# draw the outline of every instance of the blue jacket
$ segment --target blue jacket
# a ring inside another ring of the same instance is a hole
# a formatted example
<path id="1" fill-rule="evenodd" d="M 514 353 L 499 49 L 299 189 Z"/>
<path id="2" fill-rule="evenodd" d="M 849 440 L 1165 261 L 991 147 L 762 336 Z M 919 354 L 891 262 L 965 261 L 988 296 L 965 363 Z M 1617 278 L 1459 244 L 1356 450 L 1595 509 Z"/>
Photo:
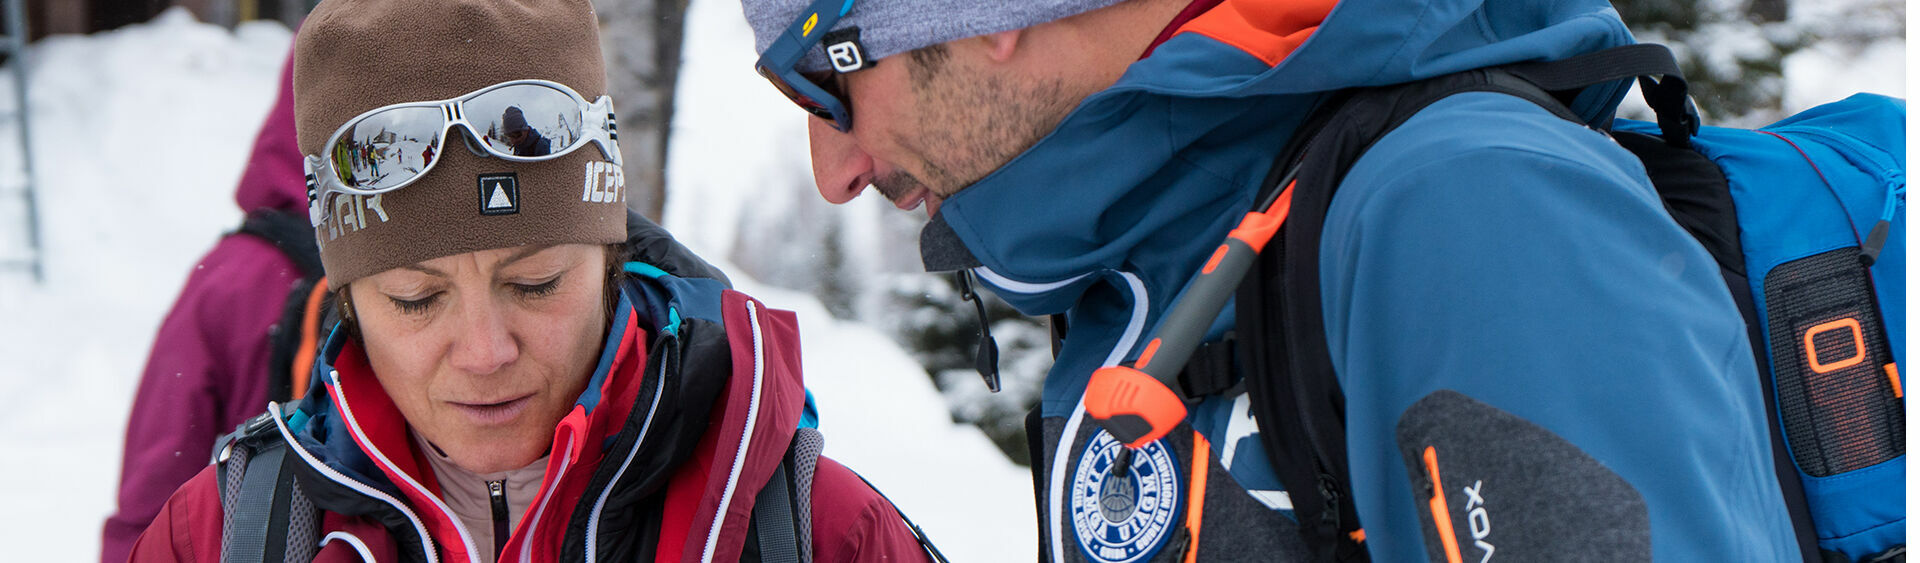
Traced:
<path id="1" fill-rule="evenodd" d="M 1322 307 L 1333 364 L 1345 394 L 1354 501 L 1376 561 L 1425 559 L 1420 513 L 1428 508 L 1396 439 L 1396 428 L 1415 401 L 1448 389 L 1543 428 L 1615 474 L 1645 502 L 1653 558 L 1666 561 L 1779 561 L 1799 558 L 1772 465 L 1765 415 L 1743 322 L 1711 258 L 1664 211 L 1638 160 L 1602 135 L 1517 98 L 1481 92 L 1439 101 L 1383 139 L 1356 164 L 1331 204 L 1321 242 Z M 1606 0 L 1225 0 L 1127 70 L 1117 84 L 1088 98 L 1047 137 L 989 176 L 946 200 L 921 237 L 929 270 L 972 268 L 1000 296 L 1028 315 L 1066 314 L 1069 329 L 1043 391 L 1045 467 L 1040 515 L 1052 558 L 1123 559 L 1084 535 L 1072 504 L 1090 432 L 1080 399 L 1092 370 L 1132 359 L 1188 280 L 1247 209 L 1274 155 L 1325 93 L 1343 88 L 1398 83 L 1510 62 L 1560 59 L 1634 41 Z M 1291 516 L 1236 396 L 1201 404 L 1190 419 L 1234 483 L 1282 515 Z M 1589 87 L 1570 106 L 1592 126 L 1605 128 L 1628 83 Z M 1496 540 L 1502 525 L 1495 497 L 1487 497 Z"/>

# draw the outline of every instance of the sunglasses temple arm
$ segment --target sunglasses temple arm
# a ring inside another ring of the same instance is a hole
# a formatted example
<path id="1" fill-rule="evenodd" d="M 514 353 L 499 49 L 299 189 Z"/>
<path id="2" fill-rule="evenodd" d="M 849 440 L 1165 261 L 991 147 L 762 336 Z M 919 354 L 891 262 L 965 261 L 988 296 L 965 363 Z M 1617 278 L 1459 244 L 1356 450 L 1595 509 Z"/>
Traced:
<path id="1" fill-rule="evenodd" d="M 617 166 L 623 166 L 621 155 L 617 143 L 617 119 L 611 98 L 603 95 L 589 105 L 587 118 L 590 120 L 596 116 L 604 115 L 603 127 L 594 128 L 588 134 L 588 139 L 595 143 L 606 159 Z"/>

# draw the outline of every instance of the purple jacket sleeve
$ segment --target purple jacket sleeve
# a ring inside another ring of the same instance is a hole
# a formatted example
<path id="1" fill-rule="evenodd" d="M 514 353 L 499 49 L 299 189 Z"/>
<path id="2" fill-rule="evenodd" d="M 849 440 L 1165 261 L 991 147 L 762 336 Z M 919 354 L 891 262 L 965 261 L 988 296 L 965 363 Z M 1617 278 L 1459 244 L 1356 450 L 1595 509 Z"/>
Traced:
<path id="1" fill-rule="evenodd" d="M 268 242 L 248 235 L 231 235 L 221 240 L 192 271 L 179 297 L 159 329 L 139 385 L 128 422 L 116 513 L 108 519 L 103 530 L 102 563 L 124 562 L 136 538 L 148 526 L 173 491 L 207 465 L 215 439 L 264 409 L 268 391 L 268 330 L 279 318 L 287 295 L 300 276 L 296 266 Z"/>

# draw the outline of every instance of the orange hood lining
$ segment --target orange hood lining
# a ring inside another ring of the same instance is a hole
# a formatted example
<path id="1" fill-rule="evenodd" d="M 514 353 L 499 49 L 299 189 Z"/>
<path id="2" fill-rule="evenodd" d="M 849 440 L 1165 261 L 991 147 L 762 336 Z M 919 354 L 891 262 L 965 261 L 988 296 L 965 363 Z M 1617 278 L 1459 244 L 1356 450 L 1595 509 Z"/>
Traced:
<path id="1" fill-rule="evenodd" d="M 1270 66 L 1276 66 L 1308 39 L 1337 4 L 1338 0 L 1228 0 L 1200 15 L 1182 27 L 1181 32 L 1194 32 L 1232 46 L 1258 58 Z"/>

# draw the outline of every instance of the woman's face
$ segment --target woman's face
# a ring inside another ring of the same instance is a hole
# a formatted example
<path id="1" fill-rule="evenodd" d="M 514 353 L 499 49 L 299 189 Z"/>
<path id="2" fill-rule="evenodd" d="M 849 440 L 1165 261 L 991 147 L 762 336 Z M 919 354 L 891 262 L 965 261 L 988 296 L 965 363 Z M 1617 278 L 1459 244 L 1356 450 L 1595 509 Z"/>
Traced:
<path id="1" fill-rule="evenodd" d="M 349 290 L 364 347 L 379 382 L 414 429 L 445 452 L 458 465 L 477 474 L 522 468 L 546 454 L 556 424 L 574 405 L 594 369 L 606 329 L 606 253 L 600 245 L 566 244 L 486 250 L 439 258 L 369 276 L 350 283 Z"/>

